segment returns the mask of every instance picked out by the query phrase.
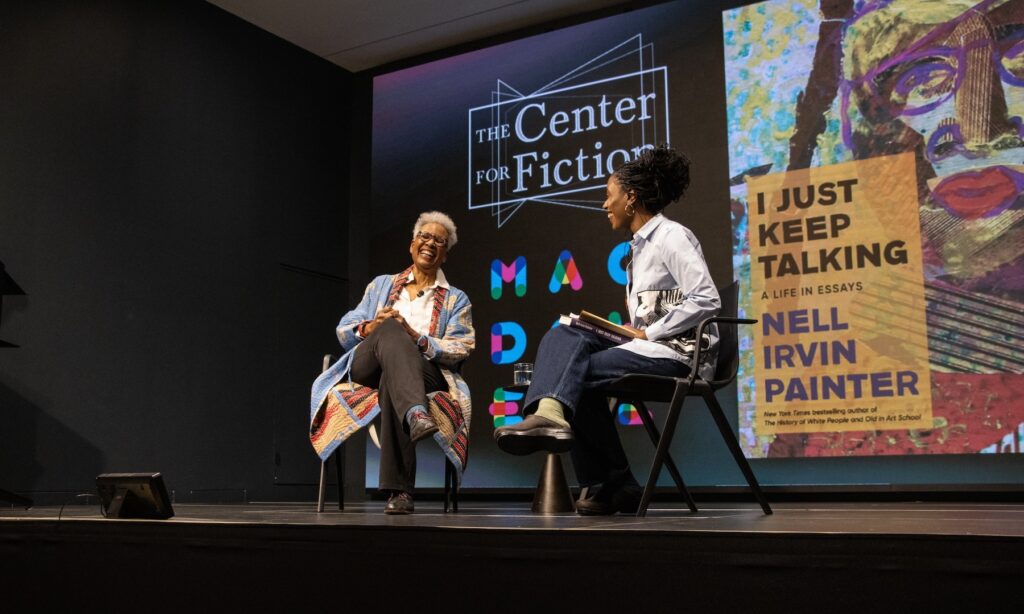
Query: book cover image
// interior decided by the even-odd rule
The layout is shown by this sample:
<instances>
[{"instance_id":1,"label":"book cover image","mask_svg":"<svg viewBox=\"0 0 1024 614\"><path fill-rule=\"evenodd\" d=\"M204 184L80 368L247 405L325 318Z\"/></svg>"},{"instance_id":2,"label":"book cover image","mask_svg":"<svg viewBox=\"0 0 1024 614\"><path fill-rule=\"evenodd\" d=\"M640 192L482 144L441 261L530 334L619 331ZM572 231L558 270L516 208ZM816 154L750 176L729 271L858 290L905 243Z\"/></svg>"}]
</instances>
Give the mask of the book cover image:
<instances>
[{"instance_id":1,"label":"book cover image","mask_svg":"<svg viewBox=\"0 0 1024 614\"><path fill-rule=\"evenodd\" d=\"M940 2L925 0L849 3L816 0L771 0L723 12L723 21L734 272L741 286L740 309L762 321L755 333L744 333L738 382L741 444L750 457L795 457L1020 452L1024 447L1024 358L1018 350L1024 340L1024 182L1019 161L1024 146L1015 123L1024 113L1024 64L1020 56L1023 0Z\"/></svg>"}]
</instances>

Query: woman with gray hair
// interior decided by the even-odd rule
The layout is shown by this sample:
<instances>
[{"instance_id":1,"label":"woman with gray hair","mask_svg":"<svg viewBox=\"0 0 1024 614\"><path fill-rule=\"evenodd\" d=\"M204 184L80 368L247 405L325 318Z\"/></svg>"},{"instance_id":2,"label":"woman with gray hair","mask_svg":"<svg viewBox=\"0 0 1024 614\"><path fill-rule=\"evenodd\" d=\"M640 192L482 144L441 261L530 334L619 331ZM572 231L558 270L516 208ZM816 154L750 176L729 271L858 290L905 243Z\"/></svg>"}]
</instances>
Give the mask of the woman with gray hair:
<instances>
[{"instance_id":1,"label":"woman with gray hair","mask_svg":"<svg viewBox=\"0 0 1024 614\"><path fill-rule=\"evenodd\" d=\"M379 488L387 493L386 514L411 514L416 470L415 443L432 436L455 467L459 481L466 463L471 409L469 389L458 370L475 346L470 302L466 294L449 284L441 268L458 239L455 223L444 213L433 211L421 214L415 223L409 248L412 265L399 274L378 276L368 285L360 304L343 316L335 330L345 354L315 381L312 392L310 438L323 461L351 434L381 415Z\"/></svg>"}]
</instances>

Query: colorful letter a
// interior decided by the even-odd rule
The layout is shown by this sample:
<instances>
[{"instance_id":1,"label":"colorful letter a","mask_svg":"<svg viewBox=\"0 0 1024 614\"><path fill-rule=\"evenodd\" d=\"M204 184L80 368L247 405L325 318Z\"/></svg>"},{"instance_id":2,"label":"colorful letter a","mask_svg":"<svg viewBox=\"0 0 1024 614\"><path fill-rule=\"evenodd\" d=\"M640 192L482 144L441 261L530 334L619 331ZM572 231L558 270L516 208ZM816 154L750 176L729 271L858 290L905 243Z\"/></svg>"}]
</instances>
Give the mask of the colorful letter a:
<instances>
[{"instance_id":1,"label":"colorful letter a","mask_svg":"<svg viewBox=\"0 0 1024 614\"><path fill-rule=\"evenodd\" d=\"M555 265L552 277L549 283L549 291L552 293L558 293L564 285L568 284L575 292L582 288L583 282L582 278L578 271L571 253L567 250L563 250L560 255Z\"/></svg>"}]
</instances>

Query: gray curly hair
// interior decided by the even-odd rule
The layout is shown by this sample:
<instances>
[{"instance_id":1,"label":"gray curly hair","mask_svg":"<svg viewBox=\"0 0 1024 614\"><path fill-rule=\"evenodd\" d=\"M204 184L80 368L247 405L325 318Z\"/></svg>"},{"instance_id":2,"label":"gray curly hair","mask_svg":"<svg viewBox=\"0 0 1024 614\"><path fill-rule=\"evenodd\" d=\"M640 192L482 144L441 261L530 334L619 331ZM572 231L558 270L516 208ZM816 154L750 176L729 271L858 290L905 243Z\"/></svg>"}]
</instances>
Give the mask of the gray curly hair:
<instances>
[{"instance_id":1,"label":"gray curly hair","mask_svg":"<svg viewBox=\"0 0 1024 614\"><path fill-rule=\"evenodd\" d=\"M444 227L448 235L446 249L451 250L457 242L457 229L455 224L451 218L446 214L438 211L429 211L420 214L415 223L413 231L413 239L420 232L423 226L430 223L435 223Z\"/></svg>"}]
</instances>

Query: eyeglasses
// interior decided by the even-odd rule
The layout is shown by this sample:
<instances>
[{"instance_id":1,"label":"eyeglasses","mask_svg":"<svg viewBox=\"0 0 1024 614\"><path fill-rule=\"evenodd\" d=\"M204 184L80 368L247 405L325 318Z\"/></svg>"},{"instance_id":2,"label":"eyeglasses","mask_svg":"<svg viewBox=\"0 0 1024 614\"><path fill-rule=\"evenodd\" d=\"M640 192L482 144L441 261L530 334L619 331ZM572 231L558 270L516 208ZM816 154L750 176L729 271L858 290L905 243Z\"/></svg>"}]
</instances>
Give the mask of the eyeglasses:
<instances>
[{"instance_id":1,"label":"eyeglasses","mask_svg":"<svg viewBox=\"0 0 1024 614\"><path fill-rule=\"evenodd\" d=\"M994 37L986 36L966 42L961 35L959 45L948 40L957 25L965 19L992 4L994 0L984 0L960 18L940 25L910 47L853 80L840 79L840 114L842 122L842 136L845 144L852 148L852 123L850 115L853 92L860 88L866 89L877 105L892 117L925 115L951 100L964 83L969 64L975 69L990 70L994 67L1001 81L1014 87L1024 87L1024 35L1019 31Z\"/></svg>"},{"instance_id":2,"label":"eyeglasses","mask_svg":"<svg viewBox=\"0 0 1024 614\"><path fill-rule=\"evenodd\" d=\"M434 244L441 247L445 247L448 242L447 238L440 237L430 233L421 231L416 234L416 239L424 243L432 242Z\"/></svg>"}]
</instances>

